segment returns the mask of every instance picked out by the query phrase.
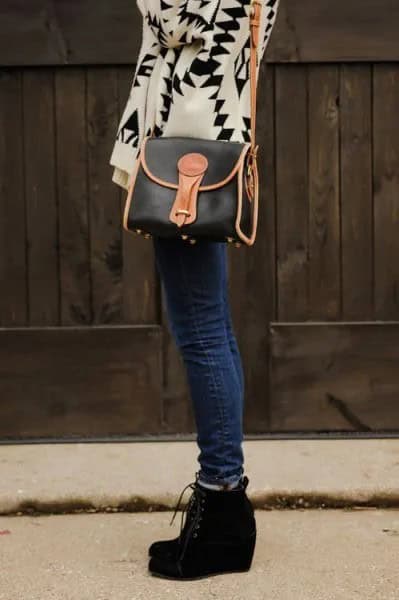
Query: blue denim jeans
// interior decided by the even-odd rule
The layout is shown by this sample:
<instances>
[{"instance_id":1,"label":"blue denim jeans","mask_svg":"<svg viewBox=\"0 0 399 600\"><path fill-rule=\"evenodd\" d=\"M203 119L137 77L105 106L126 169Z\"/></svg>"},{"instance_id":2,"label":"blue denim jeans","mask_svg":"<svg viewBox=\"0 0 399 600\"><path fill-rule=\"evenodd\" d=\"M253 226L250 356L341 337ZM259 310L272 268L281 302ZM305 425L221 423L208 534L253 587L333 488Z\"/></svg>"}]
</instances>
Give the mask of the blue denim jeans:
<instances>
[{"instance_id":1,"label":"blue denim jeans","mask_svg":"<svg viewBox=\"0 0 399 600\"><path fill-rule=\"evenodd\" d=\"M228 296L227 261L227 243L199 240L194 245L177 237L173 239L154 237L153 241L157 268L164 291L169 328L185 364L197 431L197 441L200 451L198 458L200 466L198 477L200 482L231 488L242 478L244 461L242 445L243 433L244 378L240 355L232 325Z\"/></svg>"}]
</instances>

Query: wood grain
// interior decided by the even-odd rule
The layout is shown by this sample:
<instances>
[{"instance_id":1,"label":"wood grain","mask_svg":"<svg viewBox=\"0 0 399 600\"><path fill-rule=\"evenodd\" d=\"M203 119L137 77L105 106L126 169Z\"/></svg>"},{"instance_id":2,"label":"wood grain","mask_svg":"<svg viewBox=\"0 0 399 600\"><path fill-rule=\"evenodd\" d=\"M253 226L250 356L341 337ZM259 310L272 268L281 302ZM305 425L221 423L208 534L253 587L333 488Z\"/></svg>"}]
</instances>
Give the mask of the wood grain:
<instances>
[{"instance_id":1,"label":"wood grain","mask_svg":"<svg viewBox=\"0 0 399 600\"><path fill-rule=\"evenodd\" d=\"M314 323L271 324L271 371L272 383L271 410L273 431L366 431L397 431L399 427L399 405L397 401L399 390L399 323L348 322L326 324Z\"/></svg>"},{"instance_id":2,"label":"wood grain","mask_svg":"<svg viewBox=\"0 0 399 600\"><path fill-rule=\"evenodd\" d=\"M309 249L309 317L313 319L328 320L338 319L340 315L340 239L339 172L339 114L338 101L339 87L338 70L336 66L322 65L313 66L309 66Z\"/></svg>"},{"instance_id":3,"label":"wood grain","mask_svg":"<svg viewBox=\"0 0 399 600\"><path fill-rule=\"evenodd\" d=\"M156 326L146 327L137 326L87 327L64 327L16 328L0 329L0 438L45 437L57 438L76 436L93 436L158 432L161 424L161 388L162 374L160 329Z\"/></svg>"},{"instance_id":4,"label":"wood grain","mask_svg":"<svg viewBox=\"0 0 399 600\"><path fill-rule=\"evenodd\" d=\"M143 324L160 323L159 308L160 300L159 284L157 280L152 242L134 233L122 229L123 301L123 317L125 323L139 323ZM118 70L118 92L119 118L121 118L130 90L134 73L131 68L123 67ZM122 227L122 217L128 192L120 188L121 217L119 226ZM113 142L108 147L108 154L110 158ZM114 129L114 139L116 136L116 129Z\"/></svg>"},{"instance_id":5,"label":"wood grain","mask_svg":"<svg viewBox=\"0 0 399 600\"><path fill-rule=\"evenodd\" d=\"M3 0L0 6L0 60L2 65L12 66L45 65L57 65L132 64L136 60L141 40L141 15L136 5L129 0L56 0L52 2L45 0ZM395 0L337 0L333 3L329 0L303 0L299 3L295 0L282 0L280 6L278 16L265 57L267 62L328 62L397 61L399 57L399 4Z\"/></svg>"},{"instance_id":6,"label":"wood grain","mask_svg":"<svg viewBox=\"0 0 399 600\"><path fill-rule=\"evenodd\" d=\"M342 318L346 320L371 320L373 316L373 209L372 169L371 70L370 65L344 65L341 70L340 93L340 153L341 199L341 224L342 304Z\"/></svg>"},{"instance_id":7,"label":"wood grain","mask_svg":"<svg viewBox=\"0 0 399 600\"><path fill-rule=\"evenodd\" d=\"M59 325L60 317L59 271L58 256L58 205L56 187L56 162L54 76L53 69L34 69L23 70L23 103L25 186L27 232L26 230L27 247L28 299L29 323L33 326Z\"/></svg>"},{"instance_id":8,"label":"wood grain","mask_svg":"<svg viewBox=\"0 0 399 600\"><path fill-rule=\"evenodd\" d=\"M92 323L92 297L90 259L90 244L88 194L88 159L86 93L86 71L78 68L73 68L66 70L58 70L56 74L57 186L59 207L60 277L61 325L87 325Z\"/></svg>"},{"instance_id":9,"label":"wood grain","mask_svg":"<svg viewBox=\"0 0 399 600\"><path fill-rule=\"evenodd\" d=\"M119 190L111 180L109 161L110 148L113 143L119 115L118 98L118 83L116 70L93 67L87 72L87 131L88 165L88 194L90 233L90 262L92 295L93 323L98 324L123 323L123 276L122 253L122 234L120 224L120 205Z\"/></svg>"},{"instance_id":10,"label":"wood grain","mask_svg":"<svg viewBox=\"0 0 399 600\"><path fill-rule=\"evenodd\" d=\"M279 320L306 319L308 314L308 169L307 68L302 65L298 67L280 65L276 71L276 192L277 201L276 215L278 298L277 315Z\"/></svg>"},{"instance_id":11,"label":"wood grain","mask_svg":"<svg viewBox=\"0 0 399 600\"><path fill-rule=\"evenodd\" d=\"M1 283L0 304L0 324L7 326L22 326L27 324L28 318L28 300L26 250L26 224L24 182L24 137L22 75L21 71L7 71L0 71L0 279Z\"/></svg>"},{"instance_id":12,"label":"wood grain","mask_svg":"<svg viewBox=\"0 0 399 600\"><path fill-rule=\"evenodd\" d=\"M267 60L274 62L292 62L296 63L323 62L398 61L399 57L399 5L396 0L337 0L333 3L329 0L301 0L281 0L278 16L267 53Z\"/></svg>"},{"instance_id":13,"label":"wood grain","mask_svg":"<svg viewBox=\"0 0 399 600\"><path fill-rule=\"evenodd\" d=\"M135 3L128 0L114 0L110 3L106 0L55 0L51 2L47 0L4 0L0 5L0 64L11 66L46 65L131 64L138 53L141 35L141 16Z\"/></svg>"},{"instance_id":14,"label":"wood grain","mask_svg":"<svg viewBox=\"0 0 399 600\"><path fill-rule=\"evenodd\" d=\"M375 265L375 319L396 319L399 314L399 238L398 234L399 218L399 122L398 118L399 96L399 72L396 66L384 65L375 66L373 85L373 123L374 145L373 149L374 167L373 177L374 191L374 243Z\"/></svg>"}]
</instances>

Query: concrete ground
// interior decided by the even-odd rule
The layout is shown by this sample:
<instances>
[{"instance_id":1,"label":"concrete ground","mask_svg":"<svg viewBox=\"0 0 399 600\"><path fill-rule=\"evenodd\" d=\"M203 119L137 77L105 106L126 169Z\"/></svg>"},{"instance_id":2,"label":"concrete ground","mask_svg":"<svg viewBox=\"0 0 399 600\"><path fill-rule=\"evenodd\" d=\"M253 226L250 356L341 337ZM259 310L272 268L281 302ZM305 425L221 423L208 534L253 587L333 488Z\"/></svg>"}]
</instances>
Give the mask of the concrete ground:
<instances>
[{"instance_id":1,"label":"concrete ground","mask_svg":"<svg viewBox=\"0 0 399 600\"><path fill-rule=\"evenodd\" d=\"M268 510L256 512L258 535L252 567L249 572L219 575L196 581L176 581L157 578L147 572L149 544L156 539L166 539L177 535L180 525L180 513L170 527L171 512L55 515L51 516L0 516L0 600L164 600L168 599L195 600L199 599L254 600L397 600L399 596L399 511L394 509L330 510L315 509L311 510Z\"/></svg>"},{"instance_id":2,"label":"concrete ground","mask_svg":"<svg viewBox=\"0 0 399 600\"><path fill-rule=\"evenodd\" d=\"M169 509L174 506L182 489L195 478L195 472L199 467L197 460L199 451L195 441L174 442L80 443L0 445L0 514L26 512L32 509L47 512L58 512L82 509L113 507L130 510ZM313 507L317 506L338 507L350 505L365 505L399 507L399 439L379 439L319 440L244 440L245 471L249 478L248 495L257 508L283 506Z\"/></svg>"},{"instance_id":3,"label":"concrete ground","mask_svg":"<svg viewBox=\"0 0 399 600\"><path fill-rule=\"evenodd\" d=\"M196 442L88 443L0 445L0 600L112 600L225 598L231 600L399 600L399 570L396 565L399 549L399 440L248 440L244 441L245 471L250 480L247 492L256 507L275 510L257 510L258 537L252 569L246 573L224 574L197 581L178 582L154 577L147 572L149 544L154 540L176 537L180 526L180 512L170 528L171 511L184 487L193 480L198 467ZM181 508L190 496L187 489ZM294 507L298 510L277 510L282 507Z\"/></svg>"}]
</instances>

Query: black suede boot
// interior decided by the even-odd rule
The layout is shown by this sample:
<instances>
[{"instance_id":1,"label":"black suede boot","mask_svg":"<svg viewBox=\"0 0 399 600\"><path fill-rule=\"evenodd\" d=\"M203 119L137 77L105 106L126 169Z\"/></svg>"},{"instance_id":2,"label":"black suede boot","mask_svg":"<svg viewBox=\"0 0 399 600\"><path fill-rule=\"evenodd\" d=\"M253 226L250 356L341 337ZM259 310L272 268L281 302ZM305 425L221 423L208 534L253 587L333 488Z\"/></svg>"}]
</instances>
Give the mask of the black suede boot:
<instances>
[{"instance_id":1,"label":"black suede boot","mask_svg":"<svg viewBox=\"0 0 399 600\"><path fill-rule=\"evenodd\" d=\"M183 530L181 526L180 535L172 539L156 541L151 544L148 552L149 556L165 557L170 556L175 556L181 540L185 534L195 513L198 494L193 493L190 498L185 509L187 511L185 524ZM172 525L181 501L183 494L188 487L195 488L199 478L199 471L196 474L196 481L187 485L181 493L174 512L170 525ZM245 475L238 485L246 487L248 484L248 479ZM182 513L182 518L181 522L183 522L184 510Z\"/></svg>"},{"instance_id":2,"label":"black suede boot","mask_svg":"<svg viewBox=\"0 0 399 600\"><path fill-rule=\"evenodd\" d=\"M150 545L148 554L151 556L164 557L171 556L175 556L181 540L185 534L195 513L197 500L198 500L198 494L192 493L188 503L185 509L187 511L185 524L183 530L181 526L180 534L175 539L156 541ZM190 487L194 490L199 478L199 471L196 474L196 481L187 485L181 493L171 520L170 525L172 525L181 501L183 495L186 489ZM243 478L239 485L243 486L243 483L247 478ZM184 511L183 510L182 515L181 524L183 521ZM247 483L245 485L246 488Z\"/></svg>"},{"instance_id":3,"label":"black suede boot","mask_svg":"<svg viewBox=\"0 0 399 600\"><path fill-rule=\"evenodd\" d=\"M193 493L187 506L187 518L178 538L156 542L150 546L149 570L153 575L175 579L195 579L223 573L249 570L252 562L256 539L256 523L252 505L246 494L246 489L249 479L244 475L242 482L234 489L227 491L216 491L201 486L197 481L189 486L193 488Z\"/></svg>"}]
</instances>

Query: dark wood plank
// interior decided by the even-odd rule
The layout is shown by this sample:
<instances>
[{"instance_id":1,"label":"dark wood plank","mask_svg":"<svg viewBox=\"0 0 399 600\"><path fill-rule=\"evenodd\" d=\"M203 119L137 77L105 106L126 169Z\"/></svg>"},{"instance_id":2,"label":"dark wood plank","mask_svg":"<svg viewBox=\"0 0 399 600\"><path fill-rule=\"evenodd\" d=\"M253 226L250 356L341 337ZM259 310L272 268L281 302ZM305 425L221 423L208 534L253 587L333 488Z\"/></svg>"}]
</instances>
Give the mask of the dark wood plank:
<instances>
[{"instance_id":1,"label":"dark wood plank","mask_svg":"<svg viewBox=\"0 0 399 600\"><path fill-rule=\"evenodd\" d=\"M111 3L104 0L57 0L51 3L46 0L3 0L0 6L0 60L3 65L28 65L129 64L133 62L138 53L141 33L141 16L136 5L129 0L115 0ZM265 60L272 62L282 62L397 61L399 57L399 5L396 0L362 0L337 0L333 3L329 0L303 0L299 3L295 0L281 0L279 12Z\"/></svg>"},{"instance_id":2,"label":"dark wood plank","mask_svg":"<svg viewBox=\"0 0 399 600\"><path fill-rule=\"evenodd\" d=\"M25 186L27 222L29 312L29 324L34 325L58 325L60 316L59 309L58 238L55 149L54 94L54 73L52 69L27 69L22 72L23 79L24 123L24 136Z\"/></svg>"},{"instance_id":3,"label":"dark wood plank","mask_svg":"<svg viewBox=\"0 0 399 600\"><path fill-rule=\"evenodd\" d=\"M340 313L340 223L339 200L339 110L337 105L339 100L339 81L337 66L313 65L309 67L309 242L309 318L328 320L338 318Z\"/></svg>"},{"instance_id":4,"label":"dark wood plank","mask_svg":"<svg viewBox=\"0 0 399 600\"><path fill-rule=\"evenodd\" d=\"M152 241L143 238L134 233L123 230L122 235L123 270L123 298L124 322L131 323L159 323L160 319L159 292L159 286L157 281ZM133 69L124 67L118 70L119 108L119 116L121 116L127 100L134 74ZM123 213L127 192L121 189L121 212Z\"/></svg>"},{"instance_id":5,"label":"dark wood plank","mask_svg":"<svg viewBox=\"0 0 399 600\"><path fill-rule=\"evenodd\" d=\"M371 102L371 69L369 65L342 65L341 70L340 95L340 146L341 160L340 171L341 181L342 285L342 318L346 320L371 320L373 316L373 258L372 187Z\"/></svg>"},{"instance_id":6,"label":"dark wood plank","mask_svg":"<svg viewBox=\"0 0 399 600\"><path fill-rule=\"evenodd\" d=\"M263 275L262 288L259 288L256 274L252 281L258 303L259 316L268 323L277 317L277 280L276 257L276 145L276 67L262 62L259 71L258 94L257 127L256 137L259 142L258 163L260 192L259 203L258 227L256 243L259 247L257 260L260 271Z\"/></svg>"},{"instance_id":7,"label":"dark wood plank","mask_svg":"<svg viewBox=\"0 0 399 600\"><path fill-rule=\"evenodd\" d=\"M45 0L3 0L0 5L0 60L2 65L76 65L99 64L130 64L138 53L141 34L141 17L136 3L126 0L60 0L51 1Z\"/></svg>"},{"instance_id":8,"label":"dark wood plank","mask_svg":"<svg viewBox=\"0 0 399 600\"><path fill-rule=\"evenodd\" d=\"M399 313L399 238L398 234L399 214L399 122L398 118L399 100L399 71L397 66L381 65L375 67L373 84L374 162L374 219L375 245L374 249L375 257L375 319L396 319Z\"/></svg>"},{"instance_id":9,"label":"dark wood plank","mask_svg":"<svg viewBox=\"0 0 399 600\"><path fill-rule=\"evenodd\" d=\"M228 247L229 267L229 294L232 312L233 322L242 359L245 377L244 404L244 430L254 432L267 430L269 426L268 397L269 382L267 370L264 366L268 364L268 322L274 318L275 310L275 252L274 248L275 234L275 187L274 164L275 153L274 142L275 109L274 104L274 67L263 62L260 67L258 86L257 140L260 145L258 157L259 181L260 190L258 226L255 244L251 247Z\"/></svg>"},{"instance_id":10,"label":"dark wood plank","mask_svg":"<svg viewBox=\"0 0 399 600\"><path fill-rule=\"evenodd\" d=\"M395 0L363 0L337 0L333 3L329 0L301 0L281 0L278 17L272 36L268 53L268 60L275 62L346 62L399 60L399 3Z\"/></svg>"},{"instance_id":11,"label":"dark wood plank","mask_svg":"<svg viewBox=\"0 0 399 600\"><path fill-rule=\"evenodd\" d=\"M108 163L110 148L113 144L119 116L117 71L111 68L92 68L88 70L87 93L88 169L88 179L91 268L93 312L93 322L97 324L107 324L123 322L122 240L120 203L120 191L111 179L110 169L105 167Z\"/></svg>"},{"instance_id":12,"label":"dark wood plank","mask_svg":"<svg viewBox=\"0 0 399 600\"><path fill-rule=\"evenodd\" d=\"M399 393L399 322L375 323L341 323L333 324L284 324L272 323L271 327L272 425L272 431L366 431L399 430L399 404L397 400Z\"/></svg>"},{"instance_id":13,"label":"dark wood plank","mask_svg":"<svg viewBox=\"0 0 399 600\"><path fill-rule=\"evenodd\" d=\"M297 320L306 319L308 314L308 164L307 93L307 68L303 66L279 65L276 69L276 188L277 201L276 216L278 294L277 316L279 320Z\"/></svg>"},{"instance_id":14,"label":"dark wood plank","mask_svg":"<svg viewBox=\"0 0 399 600\"><path fill-rule=\"evenodd\" d=\"M87 148L86 97L86 70L72 68L67 70L57 70L56 75L57 187L59 206L60 256L60 280L61 324L65 325L82 324L90 324L92 320L91 284L88 213Z\"/></svg>"},{"instance_id":15,"label":"dark wood plank","mask_svg":"<svg viewBox=\"0 0 399 600\"><path fill-rule=\"evenodd\" d=\"M0 324L7 326L26 325L28 317L27 286L25 203L24 192L24 155L23 148L24 136L23 123L21 71L0 71L0 281L1 285L0 302Z\"/></svg>"},{"instance_id":16,"label":"dark wood plank","mask_svg":"<svg viewBox=\"0 0 399 600\"><path fill-rule=\"evenodd\" d=\"M96 436L140 434L159 432L161 427L161 333L158 327L101 326L97 327L68 327L0 329L0 434L0 438L47 437Z\"/></svg>"}]
</instances>

